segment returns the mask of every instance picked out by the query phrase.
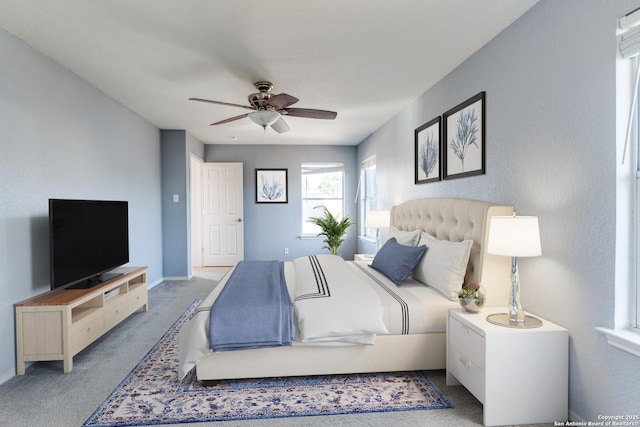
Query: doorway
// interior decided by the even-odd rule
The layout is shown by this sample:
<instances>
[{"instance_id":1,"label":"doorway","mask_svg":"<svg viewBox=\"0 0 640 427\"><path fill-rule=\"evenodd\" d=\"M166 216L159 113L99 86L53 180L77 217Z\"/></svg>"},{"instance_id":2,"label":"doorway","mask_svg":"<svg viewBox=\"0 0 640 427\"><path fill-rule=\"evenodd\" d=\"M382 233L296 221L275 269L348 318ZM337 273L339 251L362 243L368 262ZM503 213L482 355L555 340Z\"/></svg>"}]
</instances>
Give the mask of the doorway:
<instances>
[{"instance_id":1,"label":"doorway","mask_svg":"<svg viewBox=\"0 0 640 427\"><path fill-rule=\"evenodd\" d=\"M199 169L200 180L194 176L192 190L193 199L192 208L193 214L192 228L194 252L193 261L194 266L203 267L232 266L244 258L243 223L243 164L236 162L203 162L191 169Z\"/></svg>"}]
</instances>

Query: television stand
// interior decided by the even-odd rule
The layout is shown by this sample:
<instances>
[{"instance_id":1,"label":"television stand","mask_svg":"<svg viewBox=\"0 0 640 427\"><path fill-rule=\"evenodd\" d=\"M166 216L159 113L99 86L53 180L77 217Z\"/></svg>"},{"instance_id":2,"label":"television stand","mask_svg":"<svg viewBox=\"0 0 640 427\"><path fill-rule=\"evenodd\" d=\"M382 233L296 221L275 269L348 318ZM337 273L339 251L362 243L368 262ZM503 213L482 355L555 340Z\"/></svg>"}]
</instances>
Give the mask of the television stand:
<instances>
[{"instance_id":1,"label":"television stand","mask_svg":"<svg viewBox=\"0 0 640 427\"><path fill-rule=\"evenodd\" d=\"M148 312L147 277L147 267L121 267L113 271L119 276L87 289L58 289L41 294L21 302L14 304L15 312L17 375L24 375L26 367L26 362L59 360L63 361L64 373L70 373L73 369L73 357L141 307Z\"/></svg>"},{"instance_id":2,"label":"television stand","mask_svg":"<svg viewBox=\"0 0 640 427\"><path fill-rule=\"evenodd\" d=\"M70 286L66 287L66 289L88 289L118 277L124 273L118 272L113 272L116 270L111 270L113 271L103 273L94 277L89 278L81 281Z\"/></svg>"}]
</instances>

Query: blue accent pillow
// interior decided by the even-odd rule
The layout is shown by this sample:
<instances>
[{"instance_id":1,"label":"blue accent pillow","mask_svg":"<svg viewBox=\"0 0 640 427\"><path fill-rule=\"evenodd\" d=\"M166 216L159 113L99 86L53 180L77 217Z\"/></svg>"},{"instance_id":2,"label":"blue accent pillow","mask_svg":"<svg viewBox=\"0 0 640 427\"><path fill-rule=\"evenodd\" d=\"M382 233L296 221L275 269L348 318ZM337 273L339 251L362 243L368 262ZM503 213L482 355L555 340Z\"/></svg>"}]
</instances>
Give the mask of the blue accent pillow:
<instances>
[{"instance_id":1,"label":"blue accent pillow","mask_svg":"<svg viewBox=\"0 0 640 427\"><path fill-rule=\"evenodd\" d=\"M380 249L375 256L370 266L383 274L391 280L394 284L399 285L408 277L419 262L427 249L425 245L414 247L399 245L395 237L388 240Z\"/></svg>"}]
</instances>

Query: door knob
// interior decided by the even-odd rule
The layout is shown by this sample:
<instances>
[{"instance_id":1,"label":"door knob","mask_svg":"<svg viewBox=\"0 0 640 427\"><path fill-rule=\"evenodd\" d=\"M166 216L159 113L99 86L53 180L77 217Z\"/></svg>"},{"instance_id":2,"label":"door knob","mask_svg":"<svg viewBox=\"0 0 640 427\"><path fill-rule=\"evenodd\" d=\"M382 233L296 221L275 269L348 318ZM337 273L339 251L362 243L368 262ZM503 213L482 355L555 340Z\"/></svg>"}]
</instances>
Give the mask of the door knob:
<instances>
[{"instance_id":1,"label":"door knob","mask_svg":"<svg viewBox=\"0 0 640 427\"><path fill-rule=\"evenodd\" d=\"M235 220L236 222L241 223L242 222L242 218L239 218Z\"/></svg>"}]
</instances>

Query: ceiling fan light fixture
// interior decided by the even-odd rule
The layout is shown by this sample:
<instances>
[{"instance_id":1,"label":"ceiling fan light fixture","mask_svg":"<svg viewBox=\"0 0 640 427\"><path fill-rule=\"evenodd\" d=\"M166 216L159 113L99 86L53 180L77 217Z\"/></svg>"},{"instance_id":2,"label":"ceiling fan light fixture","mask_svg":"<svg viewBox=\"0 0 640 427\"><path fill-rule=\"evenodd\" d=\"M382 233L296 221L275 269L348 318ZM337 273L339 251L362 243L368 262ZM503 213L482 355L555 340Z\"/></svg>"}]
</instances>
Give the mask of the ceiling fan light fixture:
<instances>
[{"instance_id":1,"label":"ceiling fan light fixture","mask_svg":"<svg viewBox=\"0 0 640 427\"><path fill-rule=\"evenodd\" d=\"M252 121L266 129L266 127L272 124L280 118L280 114L278 112L270 110L259 110L248 114L248 116Z\"/></svg>"}]
</instances>

